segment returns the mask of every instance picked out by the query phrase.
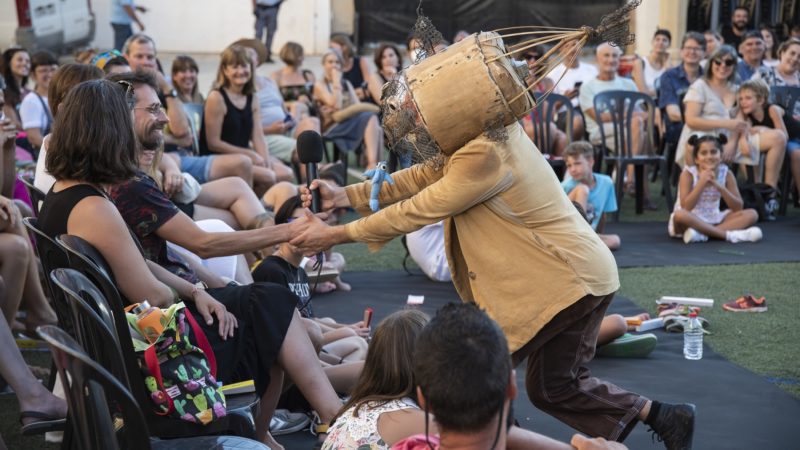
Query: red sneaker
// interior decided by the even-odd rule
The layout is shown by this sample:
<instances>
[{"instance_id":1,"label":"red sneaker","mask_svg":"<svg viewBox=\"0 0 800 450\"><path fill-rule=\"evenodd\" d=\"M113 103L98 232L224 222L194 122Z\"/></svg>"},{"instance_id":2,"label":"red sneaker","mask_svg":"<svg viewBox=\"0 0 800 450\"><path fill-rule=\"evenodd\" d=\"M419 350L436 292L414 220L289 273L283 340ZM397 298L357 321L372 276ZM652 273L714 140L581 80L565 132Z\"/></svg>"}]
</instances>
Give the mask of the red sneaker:
<instances>
[{"instance_id":1,"label":"red sneaker","mask_svg":"<svg viewBox=\"0 0 800 450\"><path fill-rule=\"evenodd\" d=\"M728 311L737 312L767 312L767 306L765 297L756 298L751 295L747 295L741 297L734 301L723 304L723 308Z\"/></svg>"}]
</instances>

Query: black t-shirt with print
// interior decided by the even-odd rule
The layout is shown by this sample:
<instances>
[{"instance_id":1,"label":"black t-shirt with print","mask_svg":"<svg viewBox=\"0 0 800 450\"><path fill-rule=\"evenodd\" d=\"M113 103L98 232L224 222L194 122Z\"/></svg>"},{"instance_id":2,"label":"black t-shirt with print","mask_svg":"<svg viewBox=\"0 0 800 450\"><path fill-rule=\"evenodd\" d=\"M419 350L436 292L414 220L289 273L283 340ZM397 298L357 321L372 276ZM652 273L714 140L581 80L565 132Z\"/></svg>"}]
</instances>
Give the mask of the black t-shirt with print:
<instances>
[{"instance_id":1,"label":"black t-shirt with print","mask_svg":"<svg viewBox=\"0 0 800 450\"><path fill-rule=\"evenodd\" d=\"M278 256L271 255L261 261L252 271L252 275L255 282L272 282L286 287L299 298L297 307L302 317L314 317L311 300L309 281L306 271L302 268L293 266L289 262Z\"/></svg>"}]
</instances>

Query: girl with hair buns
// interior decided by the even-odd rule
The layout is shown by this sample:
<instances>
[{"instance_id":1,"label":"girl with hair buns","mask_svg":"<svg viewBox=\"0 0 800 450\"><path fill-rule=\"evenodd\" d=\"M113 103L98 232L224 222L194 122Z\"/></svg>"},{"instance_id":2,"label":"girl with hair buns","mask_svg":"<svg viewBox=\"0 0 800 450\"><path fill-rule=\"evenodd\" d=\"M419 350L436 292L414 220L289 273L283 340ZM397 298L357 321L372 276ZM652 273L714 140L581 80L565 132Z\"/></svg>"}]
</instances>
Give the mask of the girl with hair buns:
<instances>
[{"instance_id":1,"label":"girl with hair buns","mask_svg":"<svg viewBox=\"0 0 800 450\"><path fill-rule=\"evenodd\" d=\"M688 144L693 150L693 158L695 165L687 166L680 175L678 193L674 210L669 219L668 228L670 237L683 238L684 243L703 242L711 238L725 240L732 243L747 242L756 242L762 238L761 228L753 226L758 220L758 213L753 209L743 209L743 201L738 189L735 177L722 162L722 148L728 141L724 134L699 136L695 134L689 138ZM727 210L721 211L719 206L722 198L728 206Z\"/></svg>"}]
</instances>

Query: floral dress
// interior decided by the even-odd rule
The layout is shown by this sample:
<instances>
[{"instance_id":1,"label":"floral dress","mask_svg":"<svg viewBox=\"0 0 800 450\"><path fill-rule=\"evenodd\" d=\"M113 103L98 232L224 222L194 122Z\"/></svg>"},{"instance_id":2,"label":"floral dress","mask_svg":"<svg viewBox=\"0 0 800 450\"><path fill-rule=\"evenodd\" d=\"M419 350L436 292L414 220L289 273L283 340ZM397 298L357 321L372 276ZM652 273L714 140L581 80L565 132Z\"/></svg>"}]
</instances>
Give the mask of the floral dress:
<instances>
[{"instance_id":1,"label":"floral dress","mask_svg":"<svg viewBox=\"0 0 800 450\"><path fill-rule=\"evenodd\" d=\"M353 416L354 407L350 408L340 415L337 421L330 427L328 435L322 446L322 450L352 449L357 450L389 450L390 448L383 440L378 433L377 422L381 414L406 409L419 409L412 399L406 397L401 399L392 400L380 406L380 402L369 402L360 408L358 416Z\"/></svg>"}]
</instances>

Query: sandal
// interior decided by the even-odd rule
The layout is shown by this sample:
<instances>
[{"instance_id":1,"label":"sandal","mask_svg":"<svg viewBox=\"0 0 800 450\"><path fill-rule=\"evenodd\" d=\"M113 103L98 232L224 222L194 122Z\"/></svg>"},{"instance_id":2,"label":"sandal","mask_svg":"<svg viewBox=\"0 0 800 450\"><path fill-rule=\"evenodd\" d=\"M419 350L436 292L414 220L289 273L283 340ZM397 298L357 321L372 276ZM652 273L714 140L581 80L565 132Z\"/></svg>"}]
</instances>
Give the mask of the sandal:
<instances>
[{"instance_id":1,"label":"sandal","mask_svg":"<svg viewBox=\"0 0 800 450\"><path fill-rule=\"evenodd\" d=\"M682 333L684 330L685 323L688 322L689 318L685 316L670 316L664 318L664 327L667 332L678 333ZM707 335L711 333L706 329L710 327L710 323L705 318L697 316L697 318L700 322L702 326L704 335L705 333Z\"/></svg>"},{"instance_id":2,"label":"sandal","mask_svg":"<svg viewBox=\"0 0 800 450\"><path fill-rule=\"evenodd\" d=\"M45 413L37 411L21 411L19 417L21 428L21 434L26 436L45 433L51 431L63 431L66 424L66 418L61 418ZM39 419L25 424L24 425L23 420L27 418Z\"/></svg>"}]
</instances>

